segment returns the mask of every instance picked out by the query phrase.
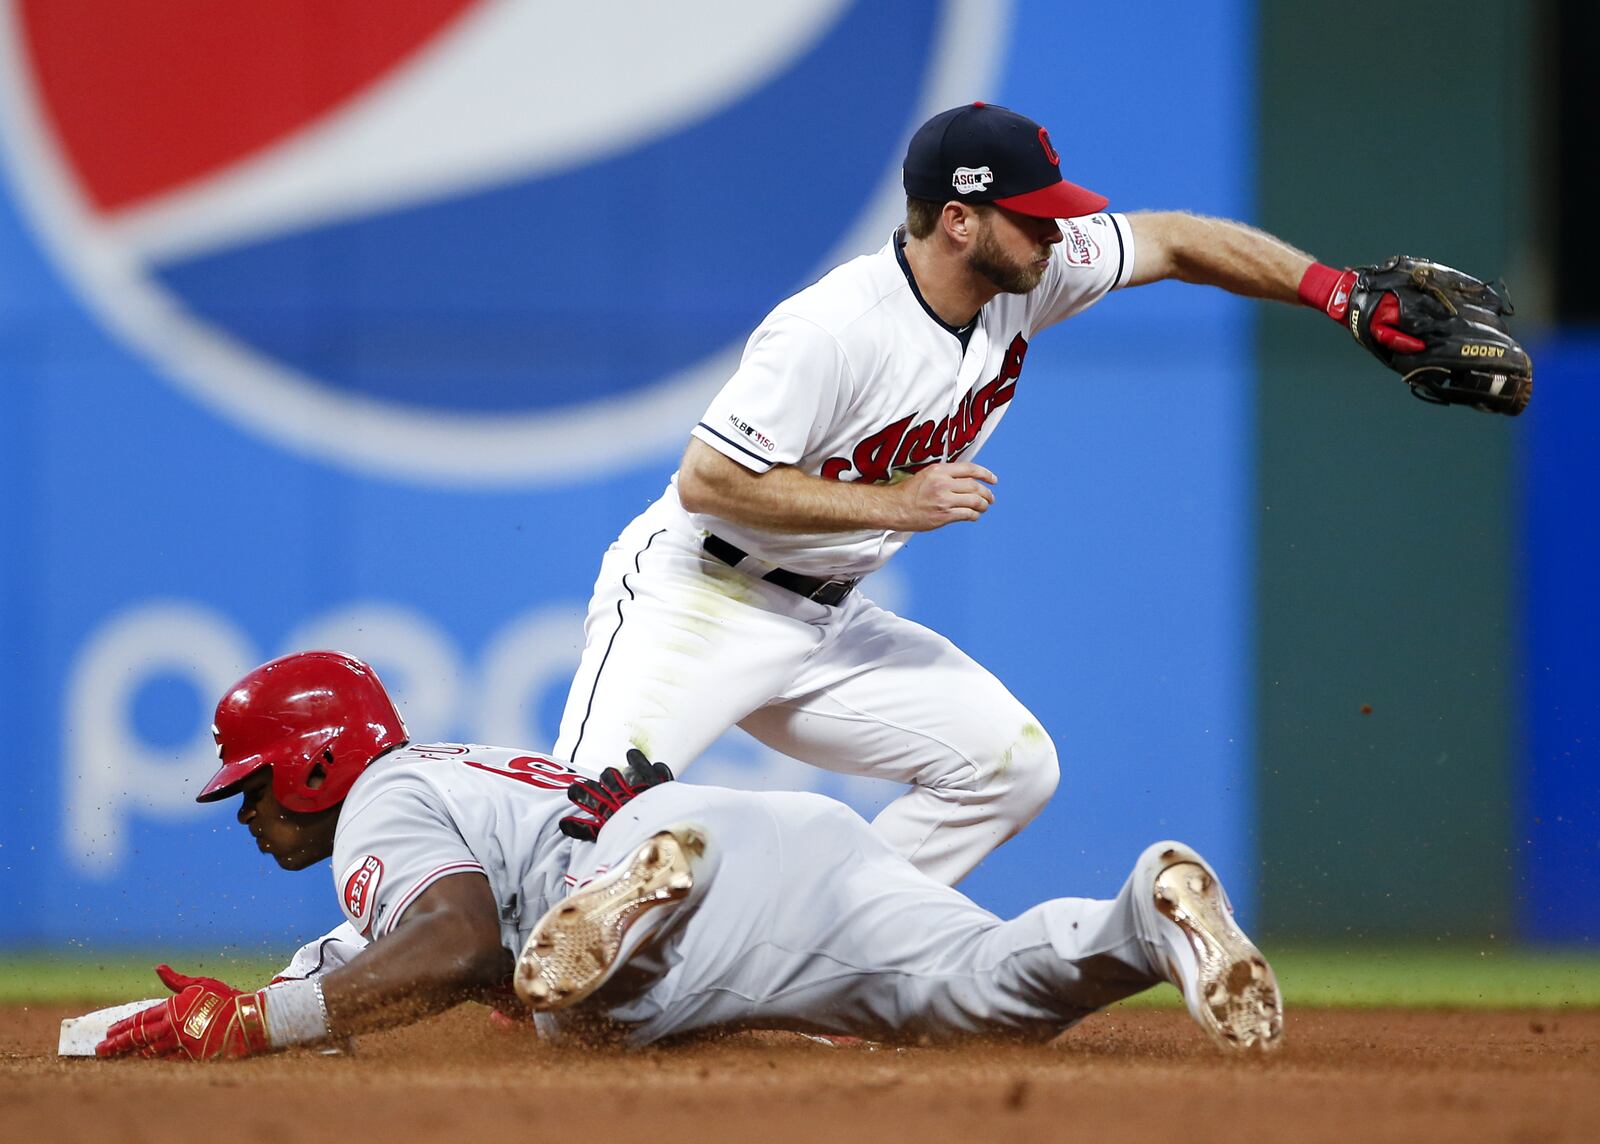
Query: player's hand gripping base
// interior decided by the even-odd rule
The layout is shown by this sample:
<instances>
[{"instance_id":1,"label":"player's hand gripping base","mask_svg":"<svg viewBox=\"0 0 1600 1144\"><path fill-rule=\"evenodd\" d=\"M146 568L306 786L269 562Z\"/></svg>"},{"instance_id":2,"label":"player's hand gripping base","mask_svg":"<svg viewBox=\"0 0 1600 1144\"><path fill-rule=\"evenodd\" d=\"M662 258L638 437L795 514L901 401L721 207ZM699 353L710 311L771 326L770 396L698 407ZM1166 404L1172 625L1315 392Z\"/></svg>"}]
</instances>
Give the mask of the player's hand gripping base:
<instances>
[{"instance_id":1,"label":"player's hand gripping base","mask_svg":"<svg viewBox=\"0 0 1600 1144\"><path fill-rule=\"evenodd\" d=\"M95 1054L103 1058L134 1054L146 1057L175 1057L199 1060L240 1057L271 1051L259 993L241 991L213 978L186 976L162 964L155 971L175 996L113 1024Z\"/></svg>"}]
</instances>

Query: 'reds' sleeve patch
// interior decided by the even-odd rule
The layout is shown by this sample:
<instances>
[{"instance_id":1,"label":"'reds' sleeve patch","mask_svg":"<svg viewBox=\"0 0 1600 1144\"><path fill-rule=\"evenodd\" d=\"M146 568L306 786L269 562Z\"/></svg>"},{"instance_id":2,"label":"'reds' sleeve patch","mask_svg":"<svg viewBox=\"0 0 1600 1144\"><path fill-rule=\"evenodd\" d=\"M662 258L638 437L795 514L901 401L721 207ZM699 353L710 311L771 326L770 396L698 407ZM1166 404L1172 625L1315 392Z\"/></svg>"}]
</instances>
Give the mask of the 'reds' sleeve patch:
<instances>
[{"instance_id":1,"label":"'reds' sleeve patch","mask_svg":"<svg viewBox=\"0 0 1600 1144\"><path fill-rule=\"evenodd\" d=\"M359 931L366 933L371 923L371 911L383 873L383 863L375 855L364 855L350 864L341 878L341 905L346 915Z\"/></svg>"}]
</instances>

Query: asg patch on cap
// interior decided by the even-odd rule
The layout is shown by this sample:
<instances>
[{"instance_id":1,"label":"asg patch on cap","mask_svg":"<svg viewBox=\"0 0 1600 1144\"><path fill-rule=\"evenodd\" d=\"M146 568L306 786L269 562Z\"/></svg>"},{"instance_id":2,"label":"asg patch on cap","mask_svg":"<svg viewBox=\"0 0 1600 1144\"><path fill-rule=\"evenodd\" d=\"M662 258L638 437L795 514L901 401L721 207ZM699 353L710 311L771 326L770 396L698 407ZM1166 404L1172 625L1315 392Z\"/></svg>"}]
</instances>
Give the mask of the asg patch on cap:
<instances>
[{"instance_id":1,"label":"asg patch on cap","mask_svg":"<svg viewBox=\"0 0 1600 1144\"><path fill-rule=\"evenodd\" d=\"M955 190L963 195L983 191L994 182L994 175L988 166L975 169L964 167L957 168L952 177L952 184Z\"/></svg>"}]
</instances>

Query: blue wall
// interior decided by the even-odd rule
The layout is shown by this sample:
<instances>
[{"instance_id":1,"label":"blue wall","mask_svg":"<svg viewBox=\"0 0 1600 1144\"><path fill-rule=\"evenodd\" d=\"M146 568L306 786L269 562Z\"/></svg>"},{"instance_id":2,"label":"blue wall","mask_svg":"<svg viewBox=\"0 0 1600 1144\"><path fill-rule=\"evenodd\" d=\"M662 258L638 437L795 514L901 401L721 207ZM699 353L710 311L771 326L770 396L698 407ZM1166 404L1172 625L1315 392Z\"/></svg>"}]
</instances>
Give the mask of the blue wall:
<instances>
[{"instance_id":1,"label":"blue wall","mask_svg":"<svg viewBox=\"0 0 1600 1144\"><path fill-rule=\"evenodd\" d=\"M1516 840L1520 929L1528 936L1555 942L1600 939L1600 703L1595 689L1600 680L1600 598L1595 589L1600 566L1600 515L1594 500L1600 485L1600 431L1600 334L1554 339L1536 348L1536 402L1529 408L1523 454L1523 535L1521 576L1525 634L1523 751L1528 764L1521 776Z\"/></svg>"},{"instance_id":2,"label":"blue wall","mask_svg":"<svg viewBox=\"0 0 1600 1144\"><path fill-rule=\"evenodd\" d=\"M35 164L49 125L24 85L10 87L0 199L0 693L14 782L0 813L0 943L284 945L336 919L323 873L289 877L255 852L225 809L189 801L210 769L209 708L226 683L262 659L306 645L339 645L371 658L400 697L415 736L548 744L581 639L580 616L601 552L618 529L664 485L706 389L762 311L846 253L884 240L903 140L928 110L972 97L1007 102L1049 125L1069 177L1110 195L1114 209L1178 207L1247 218L1251 212L1251 6L1145 5L1140 15L1038 2L969 6L997 36L995 54L911 1L851 4L758 82L658 134L526 179L501 175L417 202L153 252L116 219L60 217ZM978 899L1007 914L1053 894L1111 894L1148 840L1184 836L1214 856L1243 911L1251 909L1250 307L1212 292L1163 285L1116 298L1044 337L1030 354L1015 409L982 460L1001 476L998 504L982 523L921 538L867 587L881 601L944 632L996 672L1041 717L1062 750L1066 778L1052 808L968 881ZM894 792L791 764L734 733L687 772L690 781L822 789L870 811ZM524 445L472 446L452 429L490 406L528 432ZM133 286L120 296L94 276L102 245L123 259ZM167 299L179 319L119 308L130 295ZM706 156L718 183L680 164L678 146ZM391 413L422 434L390 447ZM945 36L977 47L941 56ZM1163 61L1130 78L1130 58ZM312 394L303 410L272 395Z\"/></svg>"}]
</instances>

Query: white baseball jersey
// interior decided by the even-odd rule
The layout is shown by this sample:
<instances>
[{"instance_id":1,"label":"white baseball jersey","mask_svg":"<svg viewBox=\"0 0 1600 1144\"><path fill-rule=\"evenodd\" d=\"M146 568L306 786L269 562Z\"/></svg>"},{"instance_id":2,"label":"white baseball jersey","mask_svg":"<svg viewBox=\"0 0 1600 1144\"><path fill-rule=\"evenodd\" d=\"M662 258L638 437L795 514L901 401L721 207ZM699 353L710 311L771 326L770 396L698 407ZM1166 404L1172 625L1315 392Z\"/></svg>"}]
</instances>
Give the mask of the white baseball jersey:
<instances>
[{"instance_id":1,"label":"white baseball jersey","mask_svg":"<svg viewBox=\"0 0 1600 1144\"><path fill-rule=\"evenodd\" d=\"M410 904L439 879L460 872L480 872L489 880L499 906L503 941L515 953L542 912L567 893L566 877L574 841L559 832L558 818L575 810L565 793L576 773L564 764L526 751L466 744L410 745L378 759L355 781L337 822L332 865L340 907L353 930L370 942L393 930Z\"/></svg>"},{"instance_id":2,"label":"white baseball jersey","mask_svg":"<svg viewBox=\"0 0 1600 1144\"><path fill-rule=\"evenodd\" d=\"M983 306L967 334L944 323L924 301L905 260L902 230L877 252L850 261L776 307L749 339L739 368L713 401L692 435L758 474L780 463L826 479L886 483L938 461L973 460L1010 406L1031 340L1037 332L1086 308L1131 278L1134 262L1133 234L1123 215L1100 214L1059 222L1063 233L1039 287L1026 295L1001 294ZM805 534L772 532L697 513L692 521L767 562L810 575L859 577L881 566L910 537L907 533L866 530Z\"/></svg>"}]
</instances>

